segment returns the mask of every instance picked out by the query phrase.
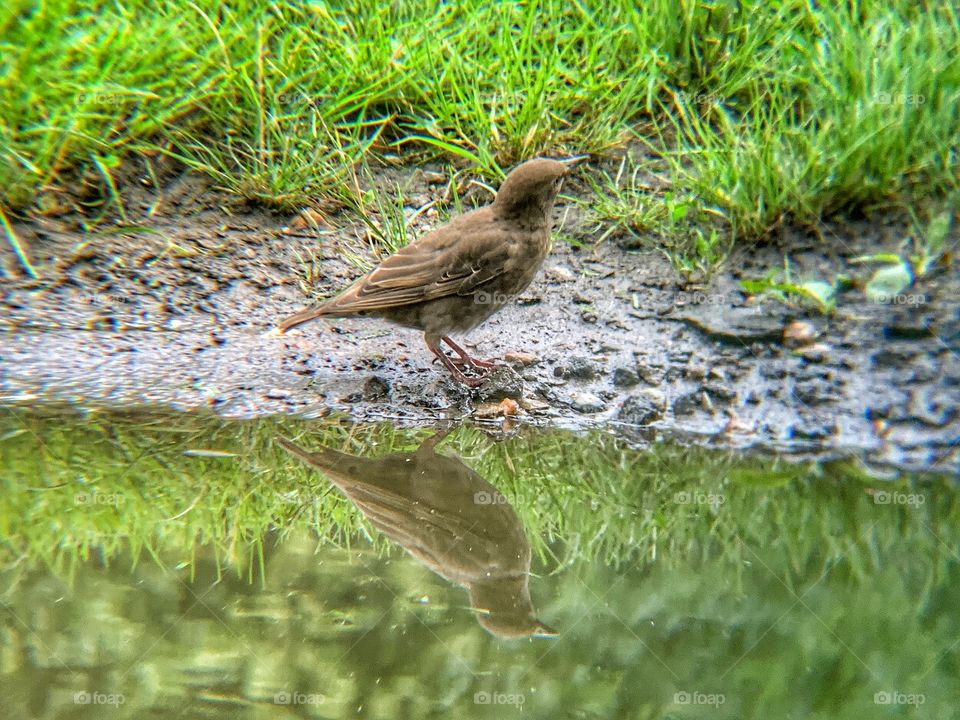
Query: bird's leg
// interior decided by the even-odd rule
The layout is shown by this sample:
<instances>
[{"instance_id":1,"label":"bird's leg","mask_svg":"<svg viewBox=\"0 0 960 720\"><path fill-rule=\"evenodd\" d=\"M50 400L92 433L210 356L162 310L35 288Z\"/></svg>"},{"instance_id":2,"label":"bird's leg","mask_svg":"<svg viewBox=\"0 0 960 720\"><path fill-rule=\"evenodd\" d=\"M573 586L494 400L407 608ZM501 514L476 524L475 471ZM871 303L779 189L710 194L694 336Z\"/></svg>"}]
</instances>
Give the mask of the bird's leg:
<instances>
[{"instance_id":1,"label":"bird's leg","mask_svg":"<svg viewBox=\"0 0 960 720\"><path fill-rule=\"evenodd\" d=\"M455 429L452 427L445 427L422 442L417 451L419 453L430 454L435 453L436 446L441 442Z\"/></svg>"},{"instance_id":2,"label":"bird's leg","mask_svg":"<svg viewBox=\"0 0 960 720\"><path fill-rule=\"evenodd\" d=\"M468 355L463 349L458 346L453 345L451 340L445 336L440 339L443 341L448 342L457 353L456 357L447 356L453 363L463 368L477 369L479 367L472 363L473 358ZM440 358L435 358L433 362L437 362Z\"/></svg>"},{"instance_id":3,"label":"bird's leg","mask_svg":"<svg viewBox=\"0 0 960 720\"><path fill-rule=\"evenodd\" d=\"M491 360L483 360L471 357L467 351L454 342L450 337L445 336L441 338L459 357L462 364L478 369L488 369L496 367L496 363Z\"/></svg>"},{"instance_id":4,"label":"bird's leg","mask_svg":"<svg viewBox=\"0 0 960 720\"><path fill-rule=\"evenodd\" d=\"M437 342L430 339L425 335L424 339L428 347L435 355L444 366L453 376L455 380L469 387L474 388L483 384L484 379L466 376L452 359L445 354Z\"/></svg>"}]
</instances>

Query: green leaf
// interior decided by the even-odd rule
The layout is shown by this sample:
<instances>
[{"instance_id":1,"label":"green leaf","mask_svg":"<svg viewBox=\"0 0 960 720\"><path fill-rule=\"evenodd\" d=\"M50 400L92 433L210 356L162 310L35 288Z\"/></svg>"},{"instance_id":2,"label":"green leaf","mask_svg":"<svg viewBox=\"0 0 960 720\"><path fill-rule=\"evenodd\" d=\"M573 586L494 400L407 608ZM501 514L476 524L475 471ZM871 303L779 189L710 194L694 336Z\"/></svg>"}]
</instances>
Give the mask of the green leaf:
<instances>
[{"instance_id":1,"label":"green leaf","mask_svg":"<svg viewBox=\"0 0 960 720\"><path fill-rule=\"evenodd\" d=\"M927 228L925 240L930 253L935 254L939 253L945 245L950 228L952 217L952 212L943 212L932 218Z\"/></svg>"},{"instance_id":2,"label":"green leaf","mask_svg":"<svg viewBox=\"0 0 960 720\"><path fill-rule=\"evenodd\" d=\"M752 295L757 295L765 292L771 289L772 283L770 279L745 279L740 281L740 284L744 291Z\"/></svg>"},{"instance_id":3,"label":"green leaf","mask_svg":"<svg viewBox=\"0 0 960 720\"><path fill-rule=\"evenodd\" d=\"M914 278L910 267L902 261L898 261L898 263L885 266L877 270L865 286L865 293L870 300L877 302L889 302L912 284Z\"/></svg>"},{"instance_id":4,"label":"green leaf","mask_svg":"<svg viewBox=\"0 0 960 720\"><path fill-rule=\"evenodd\" d=\"M829 312L834 308L834 304L836 291L836 285L822 281L809 281L801 284L798 289L802 295L814 301L823 312Z\"/></svg>"},{"instance_id":5,"label":"green leaf","mask_svg":"<svg viewBox=\"0 0 960 720\"><path fill-rule=\"evenodd\" d=\"M880 262L890 264L898 264L902 262L902 260L900 256L894 253L876 253L878 254L867 255L851 258L849 262L852 264L858 264Z\"/></svg>"}]
</instances>

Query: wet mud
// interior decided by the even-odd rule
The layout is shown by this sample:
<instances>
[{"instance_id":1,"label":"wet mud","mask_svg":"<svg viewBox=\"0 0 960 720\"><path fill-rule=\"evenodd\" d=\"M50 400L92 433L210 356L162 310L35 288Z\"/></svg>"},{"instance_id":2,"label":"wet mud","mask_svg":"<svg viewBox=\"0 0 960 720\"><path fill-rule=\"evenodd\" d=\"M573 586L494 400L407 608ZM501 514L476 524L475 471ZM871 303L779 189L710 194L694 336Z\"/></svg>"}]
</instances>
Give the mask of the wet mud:
<instances>
[{"instance_id":1,"label":"wet mud","mask_svg":"<svg viewBox=\"0 0 960 720\"><path fill-rule=\"evenodd\" d=\"M469 417L485 422L554 424L574 428L602 426L639 443L667 435L724 447L760 447L795 453L861 456L868 464L955 472L960 464L960 282L954 269L942 269L912 288L900 304L872 303L856 290L843 295L831 316L744 293L739 280L763 276L788 253L796 276L830 277L848 270L853 256L898 248L908 230L903 218L855 219L810 232L786 228L761 245L740 247L707 281L686 283L651 241L616 234L594 245L602 233L571 198L585 189L574 185L556 209L560 236L538 277L523 295L462 340L479 357L505 358L505 367L478 391L460 387L431 358L418 333L370 319L319 321L280 337L271 331L277 321L316 297L332 295L361 273L360 260L374 261L366 226L343 208L286 216L235 204L196 176L170 171L159 190L130 180L125 221L101 222L94 232L85 232L86 217L70 208L22 220L13 226L41 273L40 281L24 279L9 247L0 252L3 274L0 349L0 402L32 406L67 402L81 406L161 406L179 409L211 408L224 416L347 414L355 419L417 424ZM435 204L450 192L441 169L386 171L380 182L402 188L413 236L442 221ZM486 189L467 185L465 201L488 202Z\"/></svg>"}]
</instances>

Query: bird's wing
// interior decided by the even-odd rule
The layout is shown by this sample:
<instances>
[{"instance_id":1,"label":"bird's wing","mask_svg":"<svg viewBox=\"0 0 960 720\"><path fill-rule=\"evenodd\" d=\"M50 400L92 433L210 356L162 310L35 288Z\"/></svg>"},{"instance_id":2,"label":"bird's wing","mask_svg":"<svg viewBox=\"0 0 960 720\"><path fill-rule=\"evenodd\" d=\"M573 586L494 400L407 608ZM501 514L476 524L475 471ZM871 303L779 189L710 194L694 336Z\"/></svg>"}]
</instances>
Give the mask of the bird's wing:
<instances>
[{"instance_id":1,"label":"bird's wing","mask_svg":"<svg viewBox=\"0 0 960 720\"><path fill-rule=\"evenodd\" d=\"M408 305L453 295L470 295L505 271L510 258L506 233L492 222L465 228L457 222L429 233L385 259L379 266L360 279L344 293L326 304L326 309L349 313L353 313Z\"/></svg>"},{"instance_id":2,"label":"bird's wing","mask_svg":"<svg viewBox=\"0 0 960 720\"><path fill-rule=\"evenodd\" d=\"M518 540L515 532L500 536L501 527L488 527L481 517L475 517L470 512L463 515L425 504L381 488L366 485L352 488L349 497L374 527L399 544L433 571L453 581L462 583L466 577L475 578L515 564L518 557L523 557L524 535Z\"/></svg>"}]
</instances>

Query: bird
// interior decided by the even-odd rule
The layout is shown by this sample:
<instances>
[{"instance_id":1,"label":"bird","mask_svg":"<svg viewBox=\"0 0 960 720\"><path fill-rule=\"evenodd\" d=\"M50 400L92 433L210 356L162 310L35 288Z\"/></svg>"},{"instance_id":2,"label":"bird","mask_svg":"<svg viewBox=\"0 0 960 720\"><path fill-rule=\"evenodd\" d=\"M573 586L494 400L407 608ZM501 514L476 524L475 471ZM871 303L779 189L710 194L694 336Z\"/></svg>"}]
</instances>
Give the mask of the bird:
<instances>
[{"instance_id":1,"label":"bird","mask_svg":"<svg viewBox=\"0 0 960 720\"><path fill-rule=\"evenodd\" d=\"M583 156L561 161L540 157L520 164L508 174L490 205L459 215L446 224L431 231L391 255L339 295L316 306L305 309L281 321L276 328L281 334L299 325L322 317L379 316L398 325L421 330L427 347L458 382L472 388L482 385L496 366L495 361L474 358L449 335L471 331L529 286L551 248L552 210L563 179L572 163L579 161ZM442 350L441 341L455 353L455 358Z\"/></svg>"},{"instance_id":2,"label":"bird","mask_svg":"<svg viewBox=\"0 0 960 720\"><path fill-rule=\"evenodd\" d=\"M279 435L274 440L290 454L323 473L378 529L436 574L468 589L471 606L480 625L493 635L508 638L557 636L557 632L536 618L529 591L530 546L519 518L501 493L458 458L437 453L436 445L450 432L448 428L428 437L414 452L394 453L377 458L363 458L322 446L312 452Z\"/></svg>"}]
</instances>

